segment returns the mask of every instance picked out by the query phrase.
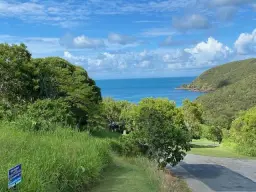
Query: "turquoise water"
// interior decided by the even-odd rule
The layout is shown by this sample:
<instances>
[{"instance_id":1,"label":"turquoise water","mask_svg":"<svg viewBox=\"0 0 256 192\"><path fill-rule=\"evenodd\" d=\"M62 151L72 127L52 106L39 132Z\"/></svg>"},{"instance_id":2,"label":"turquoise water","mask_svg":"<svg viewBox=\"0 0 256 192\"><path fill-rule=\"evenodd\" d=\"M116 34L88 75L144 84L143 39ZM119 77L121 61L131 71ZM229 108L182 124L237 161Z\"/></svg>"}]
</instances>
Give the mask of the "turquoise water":
<instances>
[{"instance_id":1,"label":"turquoise water","mask_svg":"<svg viewBox=\"0 0 256 192\"><path fill-rule=\"evenodd\" d=\"M176 102L177 106L181 106L183 100L187 98L191 100L195 99L203 93L181 90L174 89L180 86L180 85L189 83L193 81L196 77L180 77L178 78L156 78L140 79L106 80L97 80L96 83L101 89L103 97L112 97L118 100L126 100L137 103L143 98L148 97L155 97L153 98L159 97L168 98Z\"/></svg>"}]
</instances>

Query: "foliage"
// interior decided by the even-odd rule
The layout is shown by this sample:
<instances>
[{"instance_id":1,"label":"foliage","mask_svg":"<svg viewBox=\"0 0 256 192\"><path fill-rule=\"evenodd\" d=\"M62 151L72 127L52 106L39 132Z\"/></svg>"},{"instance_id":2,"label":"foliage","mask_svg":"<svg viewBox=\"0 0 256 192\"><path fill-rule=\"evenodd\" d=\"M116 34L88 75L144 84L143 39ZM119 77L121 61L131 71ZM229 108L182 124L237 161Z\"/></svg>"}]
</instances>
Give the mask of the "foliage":
<instances>
[{"instance_id":1,"label":"foliage","mask_svg":"<svg viewBox=\"0 0 256 192\"><path fill-rule=\"evenodd\" d=\"M30 78L30 74L28 64L31 59L31 54L27 50L25 44L16 45L0 44L0 77L1 75L0 82L0 98L6 98L7 101L12 102L20 102L24 100L28 100L31 99L31 91L30 87L31 83Z\"/></svg>"},{"instance_id":2,"label":"foliage","mask_svg":"<svg viewBox=\"0 0 256 192\"><path fill-rule=\"evenodd\" d=\"M222 128L221 130L221 128L217 126L213 126L201 125L202 131L202 137L203 137L211 141L217 142L221 143L223 138Z\"/></svg>"},{"instance_id":3,"label":"foliage","mask_svg":"<svg viewBox=\"0 0 256 192\"><path fill-rule=\"evenodd\" d=\"M183 103L182 107L182 111L184 116L184 120L186 125L191 132L193 139L200 139L202 134L201 126L200 126L202 123L202 111L199 104L194 102L192 102L188 100L184 100Z\"/></svg>"},{"instance_id":4,"label":"foliage","mask_svg":"<svg viewBox=\"0 0 256 192\"><path fill-rule=\"evenodd\" d=\"M222 65L208 70L201 75L189 85L186 86L192 89L197 89L203 91L211 90L212 92L202 95L195 101L201 104L203 112L203 119L206 124L217 126L228 129L230 128L231 123L239 112L246 110L256 105L256 83L255 85L256 77L256 59L247 59L249 60L238 61Z\"/></svg>"},{"instance_id":5,"label":"foliage","mask_svg":"<svg viewBox=\"0 0 256 192\"><path fill-rule=\"evenodd\" d=\"M121 141L124 146L123 154L129 155L146 154L150 158L157 160L159 167L163 168L168 163L175 165L181 160L182 160L185 154L184 152L190 149L189 143L190 139L189 132L185 125L182 114L180 109L176 108L175 104L167 99L159 99L148 98L141 100L139 104L135 107L132 108L136 111L131 112L134 119L133 124L135 129L128 135L123 136Z\"/></svg>"},{"instance_id":6,"label":"foliage","mask_svg":"<svg viewBox=\"0 0 256 192\"><path fill-rule=\"evenodd\" d=\"M224 87L237 82L243 79L247 76L254 75L256 71L256 59L246 59L248 60L237 61L218 66L210 69L206 71L198 77L190 84L185 86L185 87L193 89L202 90L202 91L213 90Z\"/></svg>"},{"instance_id":7,"label":"foliage","mask_svg":"<svg viewBox=\"0 0 256 192\"><path fill-rule=\"evenodd\" d=\"M104 168L109 165L111 161L108 144L103 140L96 139L89 136L88 134L75 131L68 128L57 127L55 131L45 132L23 132L13 124L1 122L0 127L1 132L0 137L1 154L0 163L0 191L6 191L7 180L6 171L10 168L20 163L22 164L23 173L22 176L22 181L17 188L22 192L33 191L87 191L100 177Z\"/></svg>"},{"instance_id":8,"label":"foliage","mask_svg":"<svg viewBox=\"0 0 256 192\"><path fill-rule=\"evenodd\" d=\"M62 99L50 100L52 99L46 99L42 100L38 100L31 104L27 106L27 108L26 115L30 117L36 121L37 120L46 120L51 123L60 123L64 125L68 125L75 126L75 121L74 114L71 113L70 107L67 102L66 102Z\"/></svg>"},{"instance_id":9,"label":"foliage","mask_svg":"<svg viewBox=\"0 0 256 192\"><path fill-rule=\"evenodd\" d=\"M114 99L110 98L106 98L103 100L103 104L102 115L105 120L105 123L108 123L111 130L114 131L118 132L123 133L124 130L131 129L129 126L128 122L132 120L130 115L129 115L128 111L130 111L134 105L130 103L127 101L115 101Z\"/></svg>"},{"instance_id":10,"label":"foliage","mask_svg":"<svg viewBox=\"0 0 256 192\"><path fill-rule=\"evenodd\" d=\"M256 111L256 107L254 107L233 121L231 126L229 140L235 143L236 143L236 148L240 153L251 156L256 156Z\"/></svg>"},{"instance_id":11,"label":"foliage","mask_svg":"<svg viewBox=\"0 0 256 192\"><path fill-rule=\"evenodd\" d=\"M26 105L32 102L33 103L39 100L49 99L54 100L62 99L63 103L65 103L65 109L60 110L68 110L67 114L72 116L72 123L68 121L68 124L75 124L81 131L89 127L89 125L95 125L95 121L99 120L98 114L101 109L100 104L102 100L100 90L92 79L88 75L86 71L82 68L74 65L63 59L58 57L53 57L32 59L30 54L24 44L16 45L0 44L0 73L1 77L0 84L0 98L10 106L22 105ZM57 115L55 111L50 112L51 106L47 104L47 112ZM10 109L6 109L6 105L0 105L2 106L0 110L7 110L6 112L10 113ZM56 117L56 121L58 119L60 117ZM43 104L44 100L40 102ZM45 101L46 103L52 101ZM42 117L48 118L45 116Z\"/></svg>"}]
</instances>

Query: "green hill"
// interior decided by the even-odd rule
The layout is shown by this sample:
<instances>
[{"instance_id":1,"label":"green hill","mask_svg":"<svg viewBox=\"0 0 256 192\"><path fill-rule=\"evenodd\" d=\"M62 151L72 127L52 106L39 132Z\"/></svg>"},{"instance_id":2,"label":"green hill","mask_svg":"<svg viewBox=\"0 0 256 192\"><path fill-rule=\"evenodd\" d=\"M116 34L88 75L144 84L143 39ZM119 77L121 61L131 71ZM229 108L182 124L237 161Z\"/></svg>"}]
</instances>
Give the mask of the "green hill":
<instances>
[{"instance_id":1,"label":"green hill","mask_svg":"<svg viewBox=\"0 0 256 192\"><path fill-rule=\"evenodd\" d=\"M191 84L187 85L183 85L182 88L198 90L203 91L212 91L217 89L237 82L243 79L248 76L253 75L256 73L256 59L246 59L248 60L237 61L229 63L219 66L212 68L206 71L193 81Z\"/></svg>"},{"instance_id":2,"label":"green hill","mask_svg":"<svg viewBox=\"0 0 256 192\"><path fill-rule=\"evenodd\" d=\"M196 100L202 105L204 113L203 114L203 119L209 124L220 125L224 127L229 127L231 122L240 111L246 110L256 105L256 59L249 59L247 60L234 62L222 65L211 69L205 72L201 75L189 85L188 84L186 88L206 91L207 90L211 90L211 92L203 95Z\"/></svg>"}]
</instances>

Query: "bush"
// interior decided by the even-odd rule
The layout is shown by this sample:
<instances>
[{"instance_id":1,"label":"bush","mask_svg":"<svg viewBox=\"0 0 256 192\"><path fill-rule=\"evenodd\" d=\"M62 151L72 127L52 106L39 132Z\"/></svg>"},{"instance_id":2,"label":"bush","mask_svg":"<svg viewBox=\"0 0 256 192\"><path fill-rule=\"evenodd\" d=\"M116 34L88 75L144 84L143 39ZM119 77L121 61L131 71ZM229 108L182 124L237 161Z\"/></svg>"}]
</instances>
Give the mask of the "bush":
<instances>
[{"instance_id":1,"label":"bush","mask_svg":"<svg viewBox=\"0 0 256 192\"><path fill-rule=\"evenodd\" d=\"M237 151L243 154L251 156L256 156L256 111L256 107L254 107L243 114L235 120L232 123L229 136L230 141L236 143L236 147L235 147Z\"/></svg>"},{"instance_id":2,"label":"bush","mask_svg":"<svg viewBox=\"0 0 256 192\"><path fill-rule=\"evenodd\" d=\"M1 122L0 127L0 144L1 148L0 169L0 191L6 191L7 179L7 170L12 167L20 163L22 164L22 181L18 187L20 192L35 191L61 191L65 192L80 191L87 191L89 187L99 179L102 171L111 161L109 150L109 146L106 141L93 138L84 132L82 133L66 128L57 127L55 131L47 132L25 132L18 130L13 124Z\"/></svg>"},{"instance_id":3,"label":"bush","mask_svg":"<svg viewBox=\"0 0 256 192\"><path fill-rule=\"evenodd\" d=\"M180 109L176 108L175 104L167 99L158 99L148 98L142 100L136 107L132 107L134 111L129 113L133 121L127 122L132 124L128 127L133 127L133 131L127 136L122 136L121 142L123 147L123 153L128 156L144 154L158 162L158 166L162 168L166 166L167 163L171 163L172 165L176 165L185 155L185 151L187 151L191 148L189 143L191 139L187 128L184 122L183 115Z\"/></svg>"},{"instance_id":4,"label":"bush","mask_svg":"<svg viewBox=\"0 0 256 192\"><path fill-rule=\"evenodd\" d=\"M26 113L27 116L36 121L43 121L47 120L47 122L54 123L59 123L65 125L75 126L76 124L74 116L71 112L70 106L62 99L50 100L52 99L45 99L43 100L38 100L32 104L28 105Z\"/></svg>"},{"instance_id":5,"label":"bush","mask_svg":"<svg viewBox=\"0 0 256 192\"><path fill-rule=\"evenodd\" d=\"M212 141L221 143L223 138L223 132L221 128L217 126L211 126L205 125L201 125L202 133L202 137Z\"/></svg>"}]
</instances>

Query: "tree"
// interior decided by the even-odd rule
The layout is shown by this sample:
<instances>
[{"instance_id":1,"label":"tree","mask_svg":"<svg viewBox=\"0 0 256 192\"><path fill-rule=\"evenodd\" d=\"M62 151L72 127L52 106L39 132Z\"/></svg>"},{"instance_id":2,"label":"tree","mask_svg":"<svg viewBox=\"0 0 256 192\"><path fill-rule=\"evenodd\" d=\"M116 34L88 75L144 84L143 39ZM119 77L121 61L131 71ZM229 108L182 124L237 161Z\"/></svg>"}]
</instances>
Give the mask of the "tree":
<instances>
[{"instance_id":1,"label":"tree","mask_svg":"<svg viewBox=\"0 0 256 192\"><path fill-rule=\"evenodd\" d=\"M55 100L62 99L69 107L70 112L74 115L76 126L81 130L88 128L88 124L89 120L93 125L96 120L92 118L98 118L96 114L98 114L100 109L100 104L102 100L101 95L100 88L96 86L95 82L91 79L83 68L76 66L61 58L55 57L32 59L31 55L24 44L16 45L0 44L0 74L2 78L0 80L0 97L5 103L9 103L13 106L22 103L25 105L36 102L38 100L50 99Z\"/></svg>"},{"instance_id":2,"label":"tree","mask_svg":"<svg viewBox=\"0 0 256 192\"><path fill-rule=\"evenodd\" d=\"M193 138L196 139L200 139L202 132L200 124L202 124L202 111L200 106L198 103L192 102L186 99L186 100L183 101L182 111L184 116L184 120L186 125L191 132Z\"/></svg>"},{"instance_id":3,"label":"tree","mask_svg":"<svg viewBox=\"0 0 256 192\"><path fill-rule=\"evenodd\" d=\"M31 85L30 71L28 65L31 59L31 55L24 44L16 45L0 44L0 77L1 75L0 82L0 97L12 103L17 102L25 101L30 99L30 89L27 88Z\"/></svg>"},{"instance_id":4,"label":"tree","mask_svg":"<svg viewBox=\"0 0 256 192\"><path fill-rule=\"evenodd\" d=\"M137 145L142 146L147 146L148 150L147 153L148 157L157 160L159 167L164 168L168 162L175 165L182 160L185 155L185 151L187 151L191 148L189 143L191 140L188 129L186 128L181 111L175 107L175 103L171 102L167 99L158 99L148 98L142 100L138 105L137 111L136 126L135 130L132 132L137 132L137 137L135 137Z\"/></svg>"}]
</instances>

